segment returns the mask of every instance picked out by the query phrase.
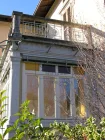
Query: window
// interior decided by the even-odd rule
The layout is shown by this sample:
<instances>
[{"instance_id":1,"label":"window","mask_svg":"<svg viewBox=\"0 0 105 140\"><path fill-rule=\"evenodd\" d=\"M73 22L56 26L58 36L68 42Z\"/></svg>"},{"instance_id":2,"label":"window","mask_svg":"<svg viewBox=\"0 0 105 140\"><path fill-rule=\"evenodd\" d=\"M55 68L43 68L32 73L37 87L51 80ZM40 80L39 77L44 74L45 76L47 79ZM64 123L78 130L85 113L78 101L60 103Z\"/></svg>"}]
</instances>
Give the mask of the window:
<instances>
[{"instance_id":1,"label":"window","mask_svg":"<svg viewBox=\"0 0 105 140\"><path fill-rule=\"evenodd\" d=\"M53 65L42 65L42 71L47 72L55 72L55 66Z\"/></svg>"},{"instance_id":2,"label":"window","mask_svg":"<svg viewBox=\"0 0 105 140\"><path fill-rule=\"evenodd\" d=\"M71 22L71 15L70 6L63 15L63 19L64 21L68 21Z\"/></svg>"},{"instance_id":3,"label":"window","mask_svg":"<svg viewBox=\"0 0 105 140\"><path fill-rule=\"evenodd\" d=\"M37 117L38 115L38 77L34 75L27 75L27 93L26 97L27 95L27 100L30 100L29 106L30 112L34 113Z\"/></svg>"},{"instance_id":4,"label":"window","mask_svg":"<svg viewBox=\"0 0 105 140\"><path fill-rule=\"evenodd\" d=\"M59 81L60 95L60 117L62 118L66 118L70 117L71 114L70 109L70 79L68 78L60 78Z\"/></svg>"},{"instance_id":5,"label":"window","mask_svg":"<svg viewBox=\"0 0 105 140\"><path fill-rule=\"evenodd\" d=\"M26 99L30 100L30 102L29 106L30 112L34 113L36 116L40 117L40 114L41 114L41 117L48 119L53 118L68 118L71 116L72 116L74 110L73 109L75 104L75 110L76 110L74 114L75 114L78 116L82 117L86 116L85 106L84 99L84 89L83 78L82 80L83 75L78 75L79 74L77 70L78 69L82 69L78 67L68 66L48 65L41 64L43 65L40 65L38 66L43 68L37 70L39 71L25 70L25 74L26 80L23 79L25 87L26 88L24 93L25 93ZM77 74L78 76L78 79L74 78L76 77ZM40 110L41 111L43 112L40 113ZM74 101L73 99L74 97Z\"/></svg>"},{"instance_id":6,"label":"window","mask_svg":"<svg viewBox=\"0 0 105 140\"><path fill-rule=\"evenodd\" d=\"M78 79L74 79L74 85L75 99L76 111L76 115L83 117L87 116L86 115L85 107L84 102L84 94L83 81L82 79L76 80Z\"/></svg>"},{"instance_id":7,"label":"window","mask_svg":"<svg viewBox=\"0 0 105 140\"><path fill-rule=\"evenodd\" d=\"M27 63L26 61L25 66L25 70L32 70L39 71L39 64L37 63Z\"/></svg>"},{"instance_id":8,"label":"window","mask_svg":"<svg viewBox=\"0 0 105 140\"><path fill-rule=\"evenodd\" d=\"M54 89L55 85L54 81L54 77L46 76L43 77L44 87L44 117L46 118L50 117L54 118L55 114L55 107L54 102L55 90Z\"/></svg>"},{"instance_id":9,"label":"window","mask_svg":"<svg viewBox=\"0 0 105 140\"><path fill-rule=\"evenodd\" d=\"M67 9L67 16L69 23L71 20L71 18L70 7Z\"/></svg>"},{"instance_id":10,"label":"window","mask_svg":"<svg viewBox=\"0 0 105 140\"><path fill-rule=\"evenodd\" d=\"M59 66L58 68L58 72L61 73L70 74L70 67L63 66Z\"/></svg>"},{"instance_id":11,"label":"window","mask_svg":"<svg viewBox=\"0 0 105 140\"><path fill-rule=\"evenodd\" d=\"M84 75L85 73L85 71L82 67L76 66L74 67L73 68L73 73L77 75Z\"/></svg>"},{"instance_id":12,"label":"window","mask_svg":"<svg viewBox=\"0 0 105 140\"><path fill-rule=\"evenodd\" d=\"M66 13L64 13L63 18L64 21L66 21Z\"/></svg>"}]
</instances>

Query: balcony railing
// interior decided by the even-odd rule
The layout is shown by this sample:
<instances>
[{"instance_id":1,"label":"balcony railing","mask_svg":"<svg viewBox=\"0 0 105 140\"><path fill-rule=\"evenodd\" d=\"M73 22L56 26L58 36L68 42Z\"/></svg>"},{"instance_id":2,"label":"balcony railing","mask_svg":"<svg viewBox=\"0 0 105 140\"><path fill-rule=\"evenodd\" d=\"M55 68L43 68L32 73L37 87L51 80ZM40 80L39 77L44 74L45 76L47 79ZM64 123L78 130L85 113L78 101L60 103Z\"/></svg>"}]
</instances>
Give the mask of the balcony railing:
<instances>
[{"instance_id":1,"label":"balcony railing","mask_svg":"<svg viewBox=\"0 0 105 140\"><path fill-rule=\"evenodd\" d=\"M82 25L82 26L78 24L74 24L69 22L67 22L56 20L40 18L39 16L39 18L31 16L24 15L22 19L21 17L21 22L20 31L22 35L35 36L47 38L62 40L71 41L79 42L88 43L88 28L90 27L86 26Z\"/></svg>"},{"instance_id":2,"label":"balcony railing","mask_svg":"<svg viewBox=\"0 0 105 140\"><path fill-rule=\"evenodd\" d=\"M94 39L93 40L93 35L96 34L102 37L105 37L105 33L92 27L91 25L84 25L68 22L57 20L49 19L38 17L33 16L29 15L26 15L22 13L16 12L13 13L12 28L10 33L10 37L11 35L16 37L17 38L18 36L25 35L29 36L40 37L54 39L69 41L82 43L86 43L90 49L91 45L92 46Z\"/></svg>"}]
</instances>

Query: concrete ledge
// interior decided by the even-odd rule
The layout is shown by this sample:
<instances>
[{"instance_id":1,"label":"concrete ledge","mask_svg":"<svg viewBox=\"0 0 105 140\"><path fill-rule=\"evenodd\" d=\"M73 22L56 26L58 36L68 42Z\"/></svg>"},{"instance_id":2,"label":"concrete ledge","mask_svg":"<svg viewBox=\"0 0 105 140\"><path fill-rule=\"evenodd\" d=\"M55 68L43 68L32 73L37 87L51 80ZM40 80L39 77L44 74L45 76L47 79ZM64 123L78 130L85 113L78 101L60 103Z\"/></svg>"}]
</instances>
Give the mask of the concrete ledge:
<instances>
[{"instance_id":1,"label":"concrete ledge","mask_svg":"<svg viewBox=\"0 0 105 140\"><path fill-rule=\"evenodd\" d=\"M69 59L65 59L53 58L43 57L33 56L29 56L25 55L27 56L23 55L22 58L23 61L28 62L39 62L49 64L49 63L52 64L50 63L55 64L60 64L67 65L65 64L70 65L78 65L79 63L79 61Z\"/></svg>"},{"instance_id":2,"label":"concrete ledge","mask_svg":"<svg viewBox=\"0 0 105 140\"><path fill-rule=\"evenodd\" d=\"M66 47L70 47L75 49L79 46L84 47L82 48L87 48L88 46L88 44L78 42L68 41L63 40L53 39L41 37L36 37L32 36L22 35L22 41L30 42L44 44L50 44L60 46Z\"/></svg>"},{"instance_id":3,"label":"concrete ledge","mask_svg":"<svg viewBox=\"0 0 105 140\"><path fill-rule=\"evenodd\" d=\"M55 121L59 123L62 122L70 124L70 126L74 126L76 124L84 123L86 120L86 118L82 119L83 118L79 119L81 118L71 118L69 119L44 119L41 121L43 126L46 127L48 127L51 123L55 123L53 122Z\"/></svg>"}]
</instances>

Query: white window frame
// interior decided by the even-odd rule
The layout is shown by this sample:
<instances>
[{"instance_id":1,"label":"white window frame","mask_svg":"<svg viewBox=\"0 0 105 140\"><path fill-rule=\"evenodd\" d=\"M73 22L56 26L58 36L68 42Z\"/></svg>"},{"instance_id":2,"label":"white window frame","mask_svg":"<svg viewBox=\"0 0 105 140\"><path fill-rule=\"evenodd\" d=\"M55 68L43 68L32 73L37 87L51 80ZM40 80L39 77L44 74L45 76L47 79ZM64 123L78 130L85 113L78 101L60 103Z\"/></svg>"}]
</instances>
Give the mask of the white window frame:
<instances>
[{"instance_id":1,"label":"white window frame","mask_svg":"<svg viewBox=\"0 0 105 140\"><path fill-rule=\"evenodd\" d=\"M55 65L56 69L55 68L55 73L51 72L42 72L42 65L38 66L40 67L39 71L27 70L25 70L25 64L23 63L22 79L22 101L23 103L26 99L26 91L27 93L26 89L27 91L26 85L27 87L27 75L35 75L39 77L39 79L41 78L39 85L38 96L38 117L40 117L44 118L44 99L43 84L43 76L48 76L48 75L52 77L55 77L58 81L56 82L59 82L59 80L62 76L62 78L66 78L70 79L70 95L71 103L70 107L72 108L70 108L71 116L67 119L71 118L76 117L75 99L74 88L74 78L79 79L83 79L84 76L78 75L79 76L75 76L75 74L73 74L72 66L70 66L71 68L71 73L69 74L64 74L58 73L58 65ZM60 85L56 84L56 89L57 93L59 93L59 94L55 94L56 95L55 98L55 116L54 118L50 117L52 118L49 117L44 119L53 119L57 118L60 119L60 107L58 105L56 98L59 99L60 96L59 88L59 86Z\"/></svg>"}]
</instances>

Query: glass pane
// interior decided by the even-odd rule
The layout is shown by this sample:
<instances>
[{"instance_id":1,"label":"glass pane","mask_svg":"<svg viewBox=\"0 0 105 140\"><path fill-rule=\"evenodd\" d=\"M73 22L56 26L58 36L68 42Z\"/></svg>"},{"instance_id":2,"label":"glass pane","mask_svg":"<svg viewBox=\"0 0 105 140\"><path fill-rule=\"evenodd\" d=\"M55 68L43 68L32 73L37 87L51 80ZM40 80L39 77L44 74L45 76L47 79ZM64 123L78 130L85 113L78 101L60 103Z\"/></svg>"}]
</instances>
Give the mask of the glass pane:
<instances>
[{"instance_id":1,"label":"glass pane","mask_svg":"<svg viewBox=\"0 0 105 140\"><path fill-rule=\"evenodd\" d=\"M30 100L29 106L30 112L34 113L37 117L38 113L38 77L34 75L27 75L27 99Z\"/></svg>"},{"instance_id":2,"label":"glass pane","mask_svg":"<svg viewBox=\"0 0 105 140\"><path fill-rule=\"evenodd\" d=\"M84 90L83 85L83 81L81 78L80 80L74 79L74 85L75 99L76 109L76 113L78 116L85 117L86 115L84 101Z\"/></svg>"},{"instance_id":3,"label":"glass pane","mask_svg":"<svg viewBox=\"0 0 105 140\"><path fill-rule=\"evenodd\" d=\"M30 70L39 71L39 64L37 63L25 63L25 70Z\"/></svg>"},{"instance_id":4,"label":"glass pane","mask_svg":"<svg viewBox=\"0 0 105 140\"><path fill-rule=\"evenodd\" d=\"M64 13L63 18L64 21L66 21L66 13Z\"/></svg>"},{"instance_id":5,"label":"glass pane","mask_svg":"<svg viewBox=\"0 0 105 140\"><path fill-rule=\"evenodd\" d=\"M43 77L44 79L44 116L47 117L54 117L55 115L55 107L54 103L55 89L54 90L55 86L54 81L54 77L45 76Z\"/></svg>"},{"instance_id":6,"label":"glass pane","mask_svg":"<svg viewBox=\"0 0 105 140\"><path fill-rule=\"evenodd\" d=\"M49 72L55 72L55 66L53 65L42 65L42 71Z\"/></svg>"},{"instance_id":7,"label":"glass pane","mask_svg":"<svg viewBox=\"0 0 105 140\"><path fill-rule=\"evenodd\" d=\"M76 66L78 67L73 67L73 73L79 75L84 75L85 73L84 69L82 67Z\"/></svg>"},{"instance_id":8,"label":"glass pane","mask_svg":"<svg viewBox=\"0 0 105 140\"><path fill-rule=\"evenodd\" d=\"M58 66L58 72L61 73L65 73L70 74L70 67L62 66Z\"/></svg>"},{"instance_id":9,"label":"glass pane","mask_svg":"<svg viewBox=\"0 0 105 140\"><path fill-rule=\"evenodd\" d=\"M71 22L71 17L70 8L70 6L67 10L68 21Z\"/></svg>"},{"instance_id":10,"label":"glass pane","mask_svg":"<svg viewBox=\"0 0 105 140\"><path fill-rule=\"evenodd\" d=\"M59 81L60 93L60 117L62 118L66 118L70 116L70 79L65 78L61 78Z\"/></svg>"}]
</instances>

